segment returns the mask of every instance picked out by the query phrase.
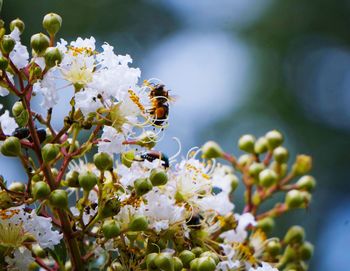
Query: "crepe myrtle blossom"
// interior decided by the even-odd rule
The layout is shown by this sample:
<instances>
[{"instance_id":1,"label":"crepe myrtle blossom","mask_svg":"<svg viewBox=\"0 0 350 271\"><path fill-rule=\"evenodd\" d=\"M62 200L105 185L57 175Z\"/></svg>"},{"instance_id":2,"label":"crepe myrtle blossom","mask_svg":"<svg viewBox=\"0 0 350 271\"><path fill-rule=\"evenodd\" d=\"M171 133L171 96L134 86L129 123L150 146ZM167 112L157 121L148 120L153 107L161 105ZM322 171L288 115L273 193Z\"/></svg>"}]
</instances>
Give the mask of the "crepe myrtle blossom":
<instances>
[{"instance_id":1,"label":"crepe myrtle blossom","mask_svg":"<svg viewBox=\"0 0 350 271\"><path fill-rule=\"evenodd\" d=\"M132 66L132 58L128 55L120 55L108 42L98 46L94 37L76 38L71 41L59 39L58 35L63 19L55 13L48 13L43 20L44 33L34 34L30 40L30 49L21 44L21 37L26 25L19 19L13 20L6 29L0 24L0 97L9 97L9 109L0 104L0 150L3 159L18 159L25 178L19 180L5 179L0 172L0 270L69 270L80 271L93 269L149 271L154 270L187 271L244 271L307 270L307 264L313 253L313 245L307 241L304 229L297 225L291 226L284 235L274 236L271 229L277 226L274 219L297 208L308 208L317 181L311 176L312 158L306 155L298 155L292 163L287 149L283 144L284 136L275 129L258 138L248 134L238 139L238 148L245 153L238 157L227 151L214 141L208 141L201 146L190 149L185 157L180 158L182 153L181 141L175 137L179 150L171 156L159 148L158 141L164 137L168 122L168 115L172 113L172 99L167 85L157 79L141 80L141 70ZM57 110L61 103L60 96L69 101L67 113ZM285 196L278 203L264 205L277 193ZM51 121L60 111L61 125ZM37 101L44 110L33 110Z\"/></svg>"}]
</instances>

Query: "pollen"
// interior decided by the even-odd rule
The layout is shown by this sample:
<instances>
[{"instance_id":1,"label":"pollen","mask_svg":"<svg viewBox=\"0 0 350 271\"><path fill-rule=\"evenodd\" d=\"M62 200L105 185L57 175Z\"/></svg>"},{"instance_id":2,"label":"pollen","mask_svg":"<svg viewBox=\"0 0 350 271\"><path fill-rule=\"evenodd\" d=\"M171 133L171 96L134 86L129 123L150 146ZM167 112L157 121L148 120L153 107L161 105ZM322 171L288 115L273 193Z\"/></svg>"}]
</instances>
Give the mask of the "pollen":
<instances>
[{"instance_id":1,"label":"pollen","mask_svg":"<svg viewBox=\"0 0 350 271\"><path fill-rule=\"evenodd\" d=\"M130 99L132 100L135 105L137 105L140 110L144 112L145 110L145 109L141 102L139 97L137 95L133 90L129 89L128 91Z\"/></svg>"},{"instance_id":2,"label":"pollen","mask_svg":"<svg viewBox=\"0 0 350 271\"><path fill-rule=\"evenodd\" d=\"M20 212L18 211L20 210L16 209L14 210L0 210L0 218L4 220L7 219L9 219Z\"/></svg>"},{"instance_id":3,"label":"pollen","mask_svg":"<svg viewBox=\"0 0 350 271\"><path fill-rule=\"evenodd\" d=\"M89 48L85 47L80 47L68 46L68 48L71 52L72 51L73 56L77 56L77 55L85 53L86 54L90 55L94 54L94 51Z\"/></svg>"}]
</instances>

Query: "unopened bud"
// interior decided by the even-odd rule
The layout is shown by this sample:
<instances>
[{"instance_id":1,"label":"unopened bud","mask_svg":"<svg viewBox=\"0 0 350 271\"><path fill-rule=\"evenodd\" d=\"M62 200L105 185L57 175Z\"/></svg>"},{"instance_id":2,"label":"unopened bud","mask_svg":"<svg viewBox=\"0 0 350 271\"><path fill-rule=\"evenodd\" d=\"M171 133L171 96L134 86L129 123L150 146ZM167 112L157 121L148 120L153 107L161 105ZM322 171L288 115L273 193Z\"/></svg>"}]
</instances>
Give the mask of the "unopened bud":
<instances>
[{"instance_id":1,"label":"unopened bud","mask_svg":"<svg viewBox=\"0 0 350 271\"><path fill-rule=\"evenodd\" d=\"M29 115L28 111L24 108L23 103L20 101L16 101L18 102L15 102L12 108L12 113L14 117L16 122L20 127L24 127L27 123L29 119Z\"/></svg>"},{"instance_id":2,"label":"unopened bud","mask_svg":"<svg viewBox=\"0 0 350 271\"><path fill-rule=\"evenodd\" d=\"M288 150L285 148L280 146L280 147L275 148L273 152L273 156L275 160L276 161L281 164L284 163L286 163L288 161L289 155Z\"/></svg>"},{"instance_id":3,"label":"unopened bud","mask_svg":"<svg viewBox=\"0 0 350 271\"><path fill-rule=\"evenodd\" d=\"M135 156L135 151L133 150L132 150L125 152L121 153L120 159L121 157L121 163L127 167L130 168L134 160Z\"/></svg>"},{"instance_id":4,"label":"unopened bud","mask_svg":"<svg viewBox=\"0 0 350 271\"><path fill-rule=\"evenodd\" d=\"M182 271L183 265L182 261L177 257L173 257L174 267L174 271Z\"/></svg>"},{"instance_id":5,"label":"unopened bud","mask_svg":"<svg viewBox=\"0 0 350 271\"><path fill-rule=\"evenodd\" d=\"M216 268L216 264L214 260L210 257L200 257L198 263L198 271L214 271Z\"/></svg>"},{"instance_id":6,"label":"unopened bud","mask_svg":"<svg viewBox=\"0 0 350 271\"><path fill-rule=\"evenodd\" d=\"M245 154L241 155L238 159L238 164L242 167L248 166L252 161L253 160L250 154Z\"/></svg>"},{"instance_id":7,"label":"unopened bud","mask_svg":"<svg viewBox=\"0 0 350 271\"><path fill-rule=\"evenodd\" d=\"M258 221L257 227L261 229L265 232L268 232L272 230L275 225L275 222L273 218L269 217L266 217Z\"/></svg>"},{"instance_id":8,"label":"unopened bud","mask_svg":"<svg viewBox=\"0 0 350 271\"><path fill-rule=\"evenodd\" d=\"M45 34L41 33L36 33L38 34L35 34L31 37L31 41L30 41L32 49L34 50L37 55L42 55L49 46L50 45L50 41L48 37Z\"/></svg>"},{"instance_id":9,"label":"unopened bud","mask_svg":"<svg viewBox=\"0 0 350 271\"><path fill-rule=\"evenodd\" d=\"M144 231L148 229L148 221L146 217L141 215L134 215L131 219L130 224L129 222L128 229L131 231Z\"/></svg>"},{"instance_id":10,"label":"unopened bud","mask_svg":"<svg viewBox=\"0 0 350 271\"><path fill-rule=\"evenodd\" d=\"M197 258L193 260L190 262L190 270L193 271L198 271L199 258Z\"/></svg>"},{"instance_id":11,"label":"unopened bud","mask_svg":"<svg viewBox=\"0 0 350 271\"><path fill-rule=\"evenodd\" d=\"M47 163L51 162L52 161L56 158L60 151L60 149L58 145L57 144L53 144L49 143L45 145L44 146L42 149L42 154L43 160Z\"/></svg>"},{"instance_id":12,"label":"unopened bud","mask_svg":"<svg viewBox=\"0 0 350 271\"><path fill-rule=\"evenodd\" d=\"M145 260L146 262L147 270L154 270L158 267L155 264L154 259L155 261L155 259L158 255L158 253L151 253L146 256L146 260Z\"/></svg>"},{"instance_id":13,"label":"unopened bud","mask_svg":"<svg viewBox=\"0 0 350 271\"><path fill-rule=\"evenodd\" d=\"M287 232L284 238L284 242L287 244L301 243L304 241L305 237L305 232L303 228L299 226L296 226L298 225L290 227L290 228Z\"/></svg>"},{"instance_id":14,"label":"unopened bud","mask_svg":"<svg viewBox=\"0 0 350 271\"><path fill-rule=\"evenodd\" d=\"M218 158L223 156L224 153L219 144L213 141L207 141L202 147L203 158L208 159Z\"/></svg>"},{"instance_id":15,"label":"unopened bud","mask_svg":"<svg viewBox=\"0 0 350 271\"><path fill-rule=\"evenodd\" d=\"M302 194L299 190L294 189L290 191L286 194L285 201L285 202L289 209L295 208L300 208L304 202L304 198Z\"/></svg>"},{"instance_id":16,"label":"unopened bud","mask_svg":"<svg viewBox=\"0 0 350 271\"><path fill-rule=\"evenodd\" d=\"M152 184L152 185L156 186L165 185L168 181L168 177L166 171L162 169L157 169L155 168L151 170L150 176L149 178Z\"/></svg>"},{"instance_id":17,"label":"unopened bud","mask_svg":"<svg viewBox=\"0 0 350 271\"><path fill-rule=\"evenodd\" d=\"M49 201L52 206L56 208L67 208L68 206L68 196L66 191L61 189L57 189L57 190L52 191L49 198Z\"/></svg>"},{"instance_id":18,"label":"unopened bud","mask_svg":"<svg viewBox=\"0 0 350 271\"><path fill-rule=\"evenodd\" d=\"M183 264L184 268L189 268L190 266L190 262L196 258L196 255L192 252L188 250L186 250L182 251L179 255L179 259L180 258Z\"/></svg>"},{"instance_id":19,"label":"unopened bud","mask_svg":"<svg viewBox=\"0 0 350 271\"><path fill-rule=\"evenodd\" d=\"M311 259L312 255L313 255L314 247L310 242L304 242L299 249L299 253L302 260L307 260Z\"/></svg>"},{"instance_id":20,"label":"unopened bud","mask_svg":"<svg viewBox=\"0 0 350 271\"><path fill-rule=\"evenodd\" d=\"M256 162L252 163L249 167L249 175L253 177L257 177L261 171L263 171L265 169L265 165L263 163L259 163Z\"/></svg>"},{"instance_id":21,"label":"unopened bud","mask_svg":"<svg viewBox=\"0 0 350 271\"><path fill-rule=\"evenodd\" d=\"M261 171L259 175L259 184L264 187L266 188L270 187L277 182L277 175L273 170L269 169L264 169L266 170Z\"/></svg>"},{"instance_id":22,"label":"unopened bud","mask_svg":"<svg viewBox=\"0 0 350 271\"><path fill-rule=\"evenodd\" d=\"M113 169L113 161L112 157L108 154L103 152L99 153L96 153L93 158L94 163L95 165L100 171L109 170Z\"/></svg>"},{"instance_id":23,"label":"unopened bud","mask_svg":"<svg viewBox=\"0 0 350 271\"><path fill-rule=\"evenodd\" d=\"M105 218L113 216L118 214L120 210L120 202L119 198L111 198L109 199L108 199L100 210L99 214L101 218Z\"/></svg>"},{"instance_id":24,"label":"unopened bud","mask_svg":"<svg viewBox=\"0 0 350 271\"><path fill-rule=\"evenodd\" d=\"M79 182L78 177L79 179L79 173L76 171L71 171L67 173L66 177L65 181L66 180L68 186L73 187L79 187Z\"/></svg>"},{"instance_id":25,"label":"unopened bud","mask_svg":"<svg viewBox=\"0 0 350 271\"><path fill-rule=\"evenodd\" d=\"M156 134L154 132L150 131L146 131L138 137L137 141L137 145L150 149L151 149L155 146L158 139Z\"/></svg>"},{"instance_id":26,"label":"unopened bud","mask_svg":"<svg viewBox=\"0 0 350 271\"><path fill-rule=\"evenodd\" d=\"M197 256L195 257L199 257L203 252L203 249L200 247L196 247L192 249L191 252L192 252Z\"/></svg>"},{"instance_id":27,"label":"unopened bud","mask_svg":"<svg viewBox=\"0 0 350 271\"><path fill-rule=\"evenodd\" d=\"M311 170L312 166L312 159L310 156L304 155L298 155L295 162L293 166L293 173L296 175L303 175L307 173Z\"/></svg>"},{"instance_id":28,"label":"unopened bud","mask_svg":"<svg viewBox=\"0 0 350 271\"><path fill-rule=\"evenodd\" d=\"M24 29L25 29L25 25L23 21L18 18L10 22L10 30L12 31L17 27L20 32L23 33Z\"/></svg>"},{"instance_id":29,"label":"unopened bud","mask_svg":"<svg viewBox=\"0 0 350 271\"><path fill-rule=\"evenodd\" d=\"M151 182L146 178L140 178L136 180L135 179L134 185L137 196L142 196L152 190L153 186Z\"/></svg>"},{"instance_id":30,"label":"unopened bud","mask_svg":"<svg viewBox=\"0 0 350 271\"><path fill-rule=\"evenodd\" d=\"M278 131L277 130L273 130L266 133L265 137L267 140L269 149L271 150L274 149L282 144L284 139L282 134Z\"/></svg>"},{"instance_id":31,"label":"unopened bud","mask_svg":"<svg viewBox=\"0 0 350 271\"><path fill-rule=\"evenodd\" d=\"M49 194L50 196L51 191L49 186L46 182L42 181L37 181L33 186L32 192L35 199L43 199L48 198Z\"/></svg>"},{"instance_id":32,"label":"unopened bud","mask_svg":"<svg viewBox=\"0 0 350 271\"><path fill-rule=\"evenodd\" d=\"M17 156L21 154L21 145L20 140L16 137L11 136L11 137L6 138L1 147L1 152L4 156L8 156L13 157Z\"/></svg>"},{"instance_id":33,"label":"unopened bud","mask_svg":"<svg viewBox=\"0 0 350 271\"><path fill-rule=\"evenodd\" d=\"M50 68L55 66L61 63L62 59L62 55L58 48L52 47L48 47L45 52L44 59L45 57L45 62L46 66Z\"/></svg>"},{"instance_id":34,"label":"unopened bud","mask_svg":"<svg viewBox=\"0 0 350 271\"><path fill-rule=\"evenodd\" d=\"M52 13L48 13L50 14L45 15L43 19L43 26L46 31L52 36L55 36L60 29L62 24L62 18L58 14Z\"/></svg>"},{"instance_id":35,"label":"unopened bud","mask_svg":"<svg viewBox=\"0 0 350 271\"><path fill-rule=\"evenodd\" d=\"M9 54L14 48L16 43L14 39L8 35L4 35L6 36L3 36L1 44L2 46L2 48L5 54Z\"/></svg>"},{"instance_id":36,"label":"unopened bud","mask_svg":"<svg viewBox=\"0 0 350 271\"><path fill-rule=\"evenodd\" d=\"M20 182L13 182L9 185L8 190L16 192L22 192L22 193L24 192L26 187L25 184L24 184Z\"/></svg>"},{"instance_id":37,"label":"unopened bud","mask_svg":"<svg viewBox=\"0 0 350 271\"><path fill-rule=\"evenodd\" d=\"M208 257L212 258L215 262L215 264L218 264L220 260L217 254L212 251L207 251L203 252L200 256L201 257Z\"/></svg>"},{"instance_id":38,"label":"unopened bud","mask_svg":"<svg viewBox=\"0 0 350 271\"><path fill-rule=\"evenodd\" d=\"M233 174L229 174L226 178L229 178L231 185L231 191L235 191L237 188L239 184L239 180L237 176Z\"/></svg>"},{"instance_id":39,"label":"unopened bud","mask_svg":"<svg viewBox=\"0 0 350 271\"><path fill-rule=\"evenodd\" d=\"M154 261L155 265L162 270L173 271L174 271L174 262L172 256L168 253L160 253L155 257Z\"/></svg>"},{"instance_id":40,"label":"unopened bud","mask_svg":"<svg viewBox=\"0 0 350 271\"><path fill-rule=\"evenodd\" d=\"M255 142L254 149L255 153L260 154L265 153L268 149L268 143L266 138L265 137L261 137Z\"/></svg>"},{"instance_id":41,"label":"unopened bud","mask_svg":"<svg viewBox=\"0 0 350 271\"><path fill-rule=\"evenodd\" d=\"M2 57L0 57L0 70L6 70L8 66L8 60L6 58Z\"/></svg>"},{"instance_id":42,"label":"unopened bud","mask_svg":"<svg viewBox=\"0 0 350 271\"><path fill-rule=\"evenodd\" d=\"M93 172L89 171L85 171L87 172L81 172L83 173L79 174L78 180L80 185L85 191L89 191L96 185L98 181L98 178Z\"/></svg>"},{"instance_id":43,"label":"unopened bud","mask_svg":"<svg viewBox=\"0 0 350 271\"><path fill-rule=\"evenodd\" d=\"M268 242L266 246L266 251L273 257L277 256L277 254L278 256L281 250L281 246L280 242L275 240L272 240Z\"/></svg>"},{"instance_id":44,"label":"unopened bud","mask_svg":"<svg viewBox=\"0 0 350 271\"><path fill-rule=\"evenodd\" d=\"M297 188L302 190L311 191L315 188L316 184L316 182L315 178L309 175L305 175L298 180L296 184Z\"/></svg>"},{"instance_id":45,"label":"unopened bud","mask_svg":"<svg viewBox=\"0 0 350 271\"><path fill-rule=\"evenodd\" d=\"M119 236L120 232L121 232L119 223L114 220L107 220L109 221L105 221L102 227L102 231L105 237L105 238L109 239L114 238Z\"/></svg>"},{"instance_id":46,"label":"unopened bud","mask_svg":"<svg viewBox=\"0 0 350 271\"><path fill-rule=\"evenodd\" d=\"M256 140L254 136L249 134L248 134L241 136L238 142L238 145L240 149L246 152L253 153L254 151L254 145Z\"/></svg>"},{"instance_id":47,"label":"unopened bud","mask_svg":"<svg viewBox=\"0 0 350 271\"><path fill-rule=\"evenodd\" d=\"M45 258L47 256L45 251L41 246L37 244L33 244L32 246L32 250L35 256L36 256L40 258Z\"/></svg>"}]
</instances>

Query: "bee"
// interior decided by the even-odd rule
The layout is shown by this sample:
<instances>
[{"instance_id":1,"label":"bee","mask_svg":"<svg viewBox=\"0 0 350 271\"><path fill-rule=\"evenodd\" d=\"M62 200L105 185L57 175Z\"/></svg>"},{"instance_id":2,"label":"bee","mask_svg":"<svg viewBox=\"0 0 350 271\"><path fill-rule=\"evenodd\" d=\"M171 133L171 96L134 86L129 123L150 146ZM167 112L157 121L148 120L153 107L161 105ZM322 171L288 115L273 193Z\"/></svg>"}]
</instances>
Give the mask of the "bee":
<instances>
[{"instance_id":1,"label":"bee","mask_svg":"<svg viewBox=\"0 0 350 271\"><path fill-rule=\"evenodd\" d=\"M148 160L146 161L152 162L157 159L160 159L162 162L162 166L165 168L169 168L169 164L170 165L168 156L167 156L163 153L158 151L152 150L150 150L140 155L140 160L136 159L134 160L136 161L143 161Z\"/></svg>"}]
</instances>

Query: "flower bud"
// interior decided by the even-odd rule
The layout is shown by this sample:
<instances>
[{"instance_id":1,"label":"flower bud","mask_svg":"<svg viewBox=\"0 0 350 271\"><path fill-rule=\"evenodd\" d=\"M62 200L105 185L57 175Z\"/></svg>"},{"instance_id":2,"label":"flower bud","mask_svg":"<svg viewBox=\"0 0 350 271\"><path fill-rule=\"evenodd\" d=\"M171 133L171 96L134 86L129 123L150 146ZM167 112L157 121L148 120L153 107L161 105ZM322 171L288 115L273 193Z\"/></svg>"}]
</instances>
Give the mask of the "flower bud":
<instances>
[{"instance_id":1,"label":"flower bud","mask_svg":"<svg viewBox=\"0 0 350 271\"><path fill-rule=\"evenodd\" d=\"M173 257L174 265L174 271L181 271L183 267L183 264L181 260L177 257Z\"/></svg>"},{"instance_id":2,"label":"flower bud","mask_svg":"<svg viewBox=\"0 0 350 271\"><path fill-rule=\"evenodd\" d=\"M195 259L190 262L190 270L193 271L198 271L199 259L200 258L197 258Z\"/></svg>"},{"instance_id":3,"label":"flower bud","mask_svg":"<svg viewBox=\"0 0 350 271\"><path fill-rule=\"evenodd\" d=\"M264 187L266 188L270 187L277 182L277 175L273 170L269 169L264 169L264 170L260 172L259 177L259 184Z\"/></svg>"},{"instance_id":4,"label":"flower bud","mask_svg":"<svg viewBox=\"0 0 350 271\"><path fill-rule=\"evenodd\" d=\"M110 239L116 237L118 237L120 233L121 232L119 223L114 220L109 220L104 222L102 227L102 231L105 237L105 238Z\"/></svg>"},{"instance_id":5,"label":"flower bud","mask_svg":"<svg viewBox=\"0 0 350 271\"><path fill-rule=\"evenodd\" d=\"M13 157L17 156L21 154L21 145L20 140L16 137L10 136L12 137L7 137L2 146L1 147L1 153L5 156L9 156Z\"/></svg>"},{"instance_id":6,"label":"flower bud","mask_svg":"<svg viewBox=\"0 0 350 271\"><path fill-rule=\"evenodd\" d=\"M252 162L252 158L251 155L247 154L245 154L241 155L238 159L238 164L242 167L244 167L248 165Z\"/></svg>"},{"instance_id":7,"label":"flower bud","mask_svg":"<svg viewBox=\"0 0 350 271\"><path fill-rule=\"evenodd\" d=\"M275 225L274 219L270 217L266 217L258 221L257 227L261 229L265 232L270 232L273 228Z\"/></svg>"},{"instance_id":8,"label":"flower bud","mask_svg":"<svg viewBox=\"0 0 350 271\"><path fill-rule=\"evenodd\" d=\"M192 252L188 250L183 250L179 255L179 257L181 260L183 264L184 268L189 268L190 266L190 262L196 258L196 255Z\"/></svg>"},{"instance_id":9,"label":"flower bud","mask_svg":"<svg viewBox=\"0 0 350 271\"><path fill-rule=\"evenodd\" d=\"M216 264L213 258L209 257L200 257L198 263L198 271L214 271L216 268Z\"/></svg>"},{"instance_id":10,"label":"flower bud","mask_svg":"<svg viewBox=\"0 0 350 271\"><path fill-rule=\"evenodd\" d=\"M294 189L290 191L286 194L285 201L286 205L291 209L293 208L297 208L301 207L304 202L304 198L302 194L299 190Z\"/></svg>"},{"instance_id":11,"label":"flower bud","mask_svg":"<svg viewBox=\"0 0 350 271\"><path fill-rule=\"evenodd\" d=\"M305 238L305 232L303 228L299 226L296 225L291 227L290 228L287 232L284 238L284 242L287 244L293 244L298 243L298 244L302 243Z\"/></svg>"},{"instance_id":12,"label":"flower bud","mask_svg":"<svg viewBox=\"0 0 350 271\"><path fill-rule=\"evenodd\" d=\"M215 262L215 264L218 264L220 260L217 254L212 251L207 251L203 252L200 256L200 258L203 257L208 257L212 258Z\"/></svg>"},{"instance_id":13,"label":"flower bud","mask_svg":"<svg viewBox=\"0 0 350 271\"><path fill-rule=\"evenodd\" d=\"M287 149L283 147L280 146L280 147L275 148L273 152L273 156L275 160L276 161L281 164L284 163L286 163L289 157L289 154Z\"/></svg>"},{"instance_id":14,"label":"flower bud","mask_svg":"<svg viewBox=\"0 0 350 271\"><path fill-rule=\"evenodd\" d=\"M146 217L142 215L134 215L129 223L128 228L131 231L144 231L148 229L148 222Z\"/></svg>"},{"instance_id":15,"label":"flower bud","mask_svg":"<svg viewBox=\"0 0 350 271\"><path fill-rule=\"evenodd\" d=\"M174 271L174 262L172 256L168 253L160 253L155 257L154 261L155 265L162 270L173 271Z\"/></svg>"},{"instance_id":16,"label":"flower bud","mask_svg":"<svg viewBox=\"0 0 350 271\"><path fill-rule=\"evenodd\" d=\"M298 155L292 169L294 174L297 175L302 175L307 173L311 170L312 166L312 159L310 156L304 155Z\"/></svg>"},{"instance_id":17,"label":"flower bud","mask_svg":"<svg viewBox=\"0 0 350 271\"><path fill-rule=\"evenodd\" d=\"M261 197L259 192L258 191L254 191L252 198L252 203L257 206L261 204ZM248 199L248 195L246 192L245 197L245 201L249 200Z\"/></svg>"},{"instance_id":18,"label":"flower bud","mask_svg":"<svg viewBox=\"0 0 350 271\"><path fill-rule=\"evenodd\" d=\"M305 190L310 192L311 191L315 188L316 184L315 178L309 175L306 175L302 177L297 181L296 185L298 189Z\"/></svg>"},{"instance_id":19,"label":"flower bud","mask_svg":"<svg viewBox=\"0 0 350 271\"><path fill-rule=\"evenodd\" d=\"M154 261L155 259L158 255L158 253L151 253L147 255L146 258L145 263L146 261L147 270L153 270L157 268L157 266L156 266Z\"/></svg>"},{"instance_id":20,"label":"flower bud","mask_svg":"<svg viewBox=\"0 0 350 271\"><path fill-rule=\"evenodd\" d=\"M16 192L23 192L21 193L25 192L25 188L26 188L25 184L20 182L13 182L9 185L8 190Z\"/></svg>"},{"instance_id":21,"label":"flower bud","mask_svg":"<svg viewBox=\"0 0 350 271\"><path fill-rule=\"evenodd\" d=\"M12 32L15 28L16 26L20 32L23 33L24 29L25 29L25 25L23 21L18 18L10 22L10 29Z\"/></svg>"},{"instance_id":22,"label":"flower bud","mask_svg":"<svg viewBox=\"0 0 350 271\"><path fill-rule=\"evenodd\" d=\"M2 48L5 54L9 54L14 48L16 43L14 39L8 35L4 35L6 36L3 36L1 46L2 44Z\"/></svg>"},{"instance_id":23,"label":"flower bud","mask_svg":"<svg viewBox=\"0 0 350 271\"><path fill-rule=\"evenodd\" d=\"M268 149L268 142L266 138L264 137L260 137L255 143L254 148L254 152L258 154L260 154L265 153Z\"/></svg>"},{"instance_id":24,"label":"flower bud","mask_svg":"<svg viewBox=\"0 0 350 271\"><path fill-rule=\"evenodd\" d=\"M280 261L284 263L291 262L295 260L297 256L294 247L293 247L289 245L288 245L285 250L283 254L282 259Z\"/></svg>"},{"instance_id":25,"label":"flower bud","mask_svg":"<svg viewBox=\"0 0 350 271\"><path fill-rule=\"evenodd\" d=\"M58 31L60 30L62 23L62 18L58 14L52 13L48 13L50 14L45 15L43 19L43 26L46 31L52 36L55 36Z\"/></svg>"},{"instance_id":26,"label":"flower bud","mask_svg":"<svg viewBox=\"0 0 350 271\"><path fill-rule=\"evenodd\" d=\"M16 122L20 127L24 127L28 122L29 118L29 114L28 113L24 107L22 102L18 101L16 102L15 102L12 108L12 113L14 116Z\"/></svg>"},{"instance_id":27,"label":"flower bud","mask_svg":"<svg viewBox=\"0 0 350 271\"><path fill-rule=\"evenodd\" d=\"M254 152L254 148L255 140L256 140L254 136L249 134L247 134L242 136L241 136L238 142L238 147L242 150L246 152L252 153Z\"/></svg>"},{"instance_id":28,"label":"flower bud","mask_svg":"<svg viewBox=\"0 0 350 271\"><path fill-rule=\"evenodd\" d=\"M94 163L95 165L100 171L109 170L113 169L113 161L112 157L108 154L103 152L99 153L96 153L93 158Z\"/></svg>"},{"instance_id":29,"label":"flower bud","mask_svg":"<svg viewBox=\"0 0 350 271\"><path fill-rule=\"evenodd\" d=\"M54 207L57 208L67 208L68 206L68 196L66 191L61 189L58 189L51 192L49 199L50 204Z\"/></svg>"},{"instance_id":30,"label":"flower bud","mask_svg":"<svg viewBox=\"0 0 350 271\"><path fill-rule=\"evenodd\" d=\"M135 179L134 185L137 196L142 196L150 191L153 187L151 182L146 178L140 178L136 180Z\"/></svg>"},{"instance_id":31,"label":"flower bud","mask_svg":"<svg viewBox=\"0 0 350 271\"><path fill-rule=\"evenodd\" d=\"M237 188L239 184L239 180L237 176L233 174L229 174L228 177L230 179L231 187L231 191L235 191Z\"/></svg>"},{"instance_id":32,"label":"flower bud","mask_svg":"<svg viewBox=\"0 0 350 271\"><path fill-rule=\"evenodd\" d=\"M111 198L107 200L103 206L99 211L99 215L101 218L105 218L113 216L118 214L120 210L120 202L119 198Z\"/></svg>"},{"instance_id":33,"label":"flower bud","mask_svg":"<svg viewBox=\"0 0 350 271\"><path fill-rule=\"evenodd\" d=\"M127 167L130 168L134 160L135 156L135 151L133 150L132 150L125 152L121 153L120 159L121 157L121 163Z\"/></svg>"},{"instance_id":34,"label":"flower bud","mask_svg":"<svg viewBox=\"0 0 350 271\"><path fill-rule=\"evenodd\" d=\"M203 249L200 247L196 247L192 249L191 252L195 254L196 257L198 257L203 253Z\"/></svg>"},{"instance_id":35,"label":"flower bud","mask_svg":"<svg viewBox=\"0 0 350 271\"><path fill-rule=\"evenodd\" d=\"M36 256L40 258L45 258L47 256L45 251L41 246L37 244L33 244L32 246L32 250L35 256Z\"/></svg>"},{"instance_id":36,"label":"flower bud","mask_svg":"<svg viewBox=\"0 0 350 271\"><path fill-rule=\"evenodd\" d=\"M142 147L146 148L151 149L155 146L158 139L157 136L154 132L150 131L146 131L137 138L137 140L136 144Z\"/></svg>"},{"instance_id":37,"label":"flower bud","mask_svg":"<svg viewBox=\"0 0 350 271\"><path fill-rule=\"evenodd\" d=\"M68 186L71 187L79 187L79 182L78 177L79 179L79 173L76 171L69 171L66 175L66 179L65 179L67 183Z\"/></svg>"},{"instance_id":38,"label":"flower bud","mask_svg":"<svg viewBox=\"0 0 350 271\"><path fill-rule=\"evenodd\" d=\"M218 158L223 156L224 153L219 144L213 141L207 141L202 147L203 158L208 159Z\"/></svg>"},{"instance_id":39,"label":"flower bud","mask_svg":"<svg viewBox=\"0 0 350 271\"><path fill-rule=\"evenodd\" d=\"M85 191L89 191L96 185L98 181L98 178L93 172L89 171L88 171L80 173L78 178L79 184Z\"/></svg>"},{"instance_id":40,"label":"flower bud","mask_svg":"<svg viewBox=\"0 0 350 271\"><path fill-rule=\"evenodd\" d=\"M299 253L302 260L307 260L311 259L312 255L313 255L314 247L310 242L304 242L299 249Z\"/></svg>"},{"instance_id":41,"label":"flower bud","mask_svg":"<svg viewBox=\"0 0 350 271\"><path fill-rule=\"evenodd\" d=\"M34 34L31 38L31 41L30 41L32 49L34 50L36 54L41 55L42 55L49 46L50 45L50 41L48 37L45 34L41 33L36 33L38 34Z\"/></svg>"},{"instance_id":42,"label":"flower bud","mask_svg":"<svg viewBox=\"0 0 350 271\"><path fill-rule=\"evenodd\" d=\"M280 179L281 178L285 177L288 172L288 165L287 163L283 163L281 164L276 161L272 161L272 163L270 165L270 169L274 170L277 174L278 171L278 175Z\"/></svg>"},{"instance_id":43,"label":"flower bud","mask_svg":"<svg viewBox=\"0 0 350 271\"><path fill-rule=\"evenodd\" d=\"M59 154L60 150L59 146L57 144L53 144L49 143L45 145L44 145L41 151L44 162L48 163L54 160L57 156Z\"/></svg>"},{"instance_id":44,"label":"flower bud","mask_svg":"<svg viewBox=\"0 0 350 271\"><path fill-rule=\"evenodd\" d=\"M42 181L37 181L33 186L32 192L35 199L44 199L48 197L50 195L51 191L49 186L46 182Z\"/></svg>"},{"instance_id":45,"label":"flower bud","mask_svg":"<svg viewBox=\"0 0 350 271\"><path fill-rule=\"evenodd\" d=\"M281 246L280 242L279 242L275 240L272 240L268 242L266 246L266 250L269 254L270 255L273 257L277 256L277 254L278 256L281 250Z\"/></svg>"},{"instance_id":46,"label":"flower bud","mask_svg":"<svg viewBox=\"0 0 350 271\"><path fill-rule=\"evenodd\" d=\"M62 55L58 48L52 47L48 47L45 52L44 59L45 57L45 63L48 68L54 67L55 66L61 63L62 59Z\"/></svg>"},{"instance_id":47,"label":"flower bud","mask_svg":"<svg viewBox=\"0 0 350 271\"><path fill-rule=\"evenodd\" d=\"M153 186L157 186L164 185L168 182L168 177L166 171L162 169L158 169L154 168L153 170L152 168L149 178Z\"/></svg>"},{"instance_id":48,"label":"flower bud","mask_svg":"<svg viewBox=\"0 0 350 271\"><path fill-rule=\"evenodd\" d=\"M265 169L265 165L263 163L259 163L256 162L252 163L249 167L249 175L253 177L257 177L261 171L263 171Z\"/></svg>"},{"instance_id":49,"label":"flower bud","mask_svg":"<svg viewBox=\"0 0 350 271\"><path fill-rule=\"evenodd\" d=\"M8 60L6 58L2 57L0 57L0 70L6 70L8 66Z\"/></svg>"},{"instance_id":50,"label":"flower bud","mask_svg":"<svg viewBox=\"0 0 350 271\"><path fill-rule=\"evenodd\" d=\"M283 143L284 139L282 134L278 131L277 130L273 130L266 133L265 137L267 140L269 149L272 150L279 146Z\"/></svg>"}]
</instances>

